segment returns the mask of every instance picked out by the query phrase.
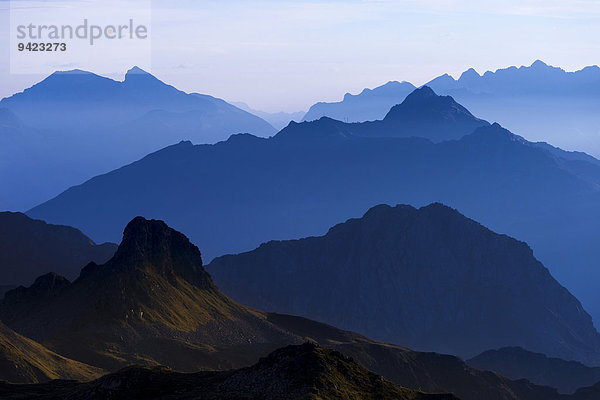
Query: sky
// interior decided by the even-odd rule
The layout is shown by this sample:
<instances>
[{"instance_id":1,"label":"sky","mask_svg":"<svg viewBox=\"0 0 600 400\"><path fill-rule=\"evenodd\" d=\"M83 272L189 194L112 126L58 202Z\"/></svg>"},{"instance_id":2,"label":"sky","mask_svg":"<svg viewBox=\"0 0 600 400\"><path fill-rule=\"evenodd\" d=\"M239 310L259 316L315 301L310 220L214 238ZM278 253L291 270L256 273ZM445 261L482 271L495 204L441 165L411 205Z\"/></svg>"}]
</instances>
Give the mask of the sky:
<instances>
[{"instance_id":1,"label":"sky","mask_svg":"<svg viewBox=\"0 0 600 400\"><path fill-rule=\"evenodd\" d=\"M346 1L230 0L226 1L182 0L138 0L135 4L152 19L148 58L121 49L121 58L113 60L99 54L63 65L56 64L56 69L70 69L82 66L120 80L129 67L139 64L162 80L185 91L209 94L231 101L242 101L254 108L272 112L306 110L316 101L339 101L346 92L357 93L366 87L374 87L391 80L405 80L420 85L446 72L456 77L471 66L481 73L513 65L530 65L536 58L569 71L600 63L600 0L478 0L360 0ZM47 73L25 74L11 69L11 46L10 1L0 0L0 97L11 95L43 79ZM43 1L47 7L27 6L41 3L25 0L13 0L13 6L25 7L33 20L42 21L56 1Z\"/></svg>"}]
</instances>

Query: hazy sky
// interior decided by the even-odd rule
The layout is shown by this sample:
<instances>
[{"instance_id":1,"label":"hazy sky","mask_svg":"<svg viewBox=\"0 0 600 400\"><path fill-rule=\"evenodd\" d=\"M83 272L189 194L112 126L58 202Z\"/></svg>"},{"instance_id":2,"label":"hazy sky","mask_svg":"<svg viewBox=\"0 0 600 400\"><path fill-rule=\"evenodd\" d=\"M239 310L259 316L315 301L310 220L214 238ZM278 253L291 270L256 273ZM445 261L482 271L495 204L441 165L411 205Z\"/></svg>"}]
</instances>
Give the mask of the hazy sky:
<instances>
[{"instance_id":1,"label":"hazy sky","mask_svg":"<svg viewBox=\"0 0 600 400\"><path fill-rule=\"evenodd\" d=\"M373 87L391 80L406 80L418 85L446 72L456 76L471 66L480 72L514 65L530 65L536 58L571 71L600 62L600 0L510 0L506 1L430 0L280 1L201 1L153 0L152 5L151 56L152 72L161 79L183 90L210 94L232 101L245 101L253 107L269 111L284 110L288 111L305 110L315 101L337 101L347 92L357 93L364 87ZM7 96L40 80L44 76L9 74L9 5L7 0L0 0L0 97ZM127 65L115 66L114 78L122 79ZM42 16L44 11L33 7L32 16ZM27 0L17 1L27 5Z\"/></svg>"}]
</instances>

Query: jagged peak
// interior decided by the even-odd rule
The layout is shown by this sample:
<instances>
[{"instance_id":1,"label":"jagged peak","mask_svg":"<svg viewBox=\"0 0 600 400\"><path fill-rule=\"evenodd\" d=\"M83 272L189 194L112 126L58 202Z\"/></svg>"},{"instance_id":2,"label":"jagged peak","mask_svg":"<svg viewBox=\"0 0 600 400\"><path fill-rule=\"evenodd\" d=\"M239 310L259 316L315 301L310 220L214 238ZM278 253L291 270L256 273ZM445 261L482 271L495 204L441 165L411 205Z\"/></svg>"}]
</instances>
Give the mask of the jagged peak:
<instances>
[{"instance_id":1,"label":"jagged peak","mask_svg":"<svg viewBox=\"0 0 600 400\"><path fill-rule=\"evenodd\" d=\"M183 234L169 227L164 221L149 219L138 216L129 222L124 230L122 241L114 257L103 266L87 269L94 270L104 270L107 265L112 270L151 269L168 278L175 275L183 278L189 282L203 288L213 287L212 281L204 269L200 250Z\"/></svg>"},{"instance_id":2,"label":"jagged peak","mask_svg":"<svg viewBox=\"0 0 600 400\"><path fill-rule=\"evenodd\" d=\"M468 70L464 71L461 75L459 79L459 81L469 79L477 79L481 77L474 68L469 68Z\"/></svg>"},{"instance_id":3,"label":"jagged peak","mask_svg":"<svg viewBox=\"0 0 600 400\"><path fill-rule=\"evenodd\" d=\"M173 250L172 246L178 246L183 247L177 250L185 250L193 253L197 253L197 260L201 266L202 262L200 255L200 251L182 234L169 227L164 221L151 219L149 220L139 216L129 222L125 228L123 234L123 238L115 257L125 255L134 255L144 257L151 256L157 254L169 253Z\"/></svg>"}]
</instances>

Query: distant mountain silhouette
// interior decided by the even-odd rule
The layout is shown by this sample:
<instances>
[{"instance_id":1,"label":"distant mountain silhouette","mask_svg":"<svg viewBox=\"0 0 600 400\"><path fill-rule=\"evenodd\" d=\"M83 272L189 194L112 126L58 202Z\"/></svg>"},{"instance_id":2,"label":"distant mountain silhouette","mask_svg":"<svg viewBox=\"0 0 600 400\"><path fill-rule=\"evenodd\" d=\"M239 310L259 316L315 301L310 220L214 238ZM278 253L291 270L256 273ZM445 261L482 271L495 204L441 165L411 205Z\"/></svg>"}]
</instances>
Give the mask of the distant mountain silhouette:
<instances>
[{"instance_id":1,"label":"distant mountain silhouette","mask_svg":"<svg viewBox=\"0 0 600 400\"><path fill-rule=\"evenodd\" d=\"M483 118L501 121L505 126L530 140L550 142L563 148L587 152L597 157L600 157L600 143L595 132L600 131L600 117L596 111L600 106L600 67L591 66L575 72L567 72L560 68L550 66L538 60L528 67L511 67L493 72L487 71L482 76L472 69L462 74L458 81L448 76L442 76L428 83L436 92L451 95L477 115Z\"/></svg>"},{"instance_id":2,"label":"distant mountain silhouette","mask_svg":"<svg viewBox=\"0 0 600 400\"><path fill-rule=\"evenodd\" d=\"M600 382L600 368L592 368L577 362L548 357L543 354L531 352L519 347L509 347L496 350L489 350L467 361L468 364L480 369L494 371L512 379L527 379L536 384L557 388L562 393L573 393L578 389L591 386Z\"/></svg>"},{"instance_id":3,"label":"distant mountain silhouette","mask_svg":"<svg viewBox=\"0 0 600 400\"><path fill-rule=\"evenodd\" d=\"M597 90L600 84L600 68L596 66L591 66L575 72L567 72L561 68L550 66L537 59L531 66L511 67L494 71L488 71L481 75L472 68L466 71L456 80L445 74L426 84L444 93L455 91L459 93L461 91L476 94L485 94L498 96L541 95L588 95L597 96Z\"/></svg>"},{"instance_id":4,"label":"distant mountain silhouette","mask_svg":"<svg viewBox=\"0 0 600 400\"><path fill-rule=\"evenodd\" d=\"M300 122L305 114L305 112L303 111L289 113L285 112L281 112L271 113L253 109L247 104L243 102L231 102L231 104L241 109L257 116L263 119L271 124L275 129L280 130L287 126L291 121Z\"/></svg>"},{"instance_id":5,"label":"distant mountain silhouette","mask_svg":"<svg viewBox=\"0 0 600 400\"><path fill-rule=\"evenodd\" d=\"M488 122L475 118L466 108L455 102L451 96L439 96L430 88L425 86L412 92L402 103L392 107L380 124L376 122L366 125L381 125L379 136L416 136L426 138L434 142L439 142L452 139L458 139L473 132L477 128L489 125Z\"/></svg>"},{"instance_id":6,"label":"distant mountain silhouette","mask_svg":"<svg viewBox=\"0 0 600 400\"><path fill-rule=\"evenodd\" d=\"M0 380L16 383L32 383L45 382L55 379L88 380L97 378L106 371L65 358L51 351L39 344L14 332L0 322ZM0 397L5 398L2 394L2 389L0 389Z\"/></svg>"},{"instance_id":7,"label":"distant mountain silhouette","mask_svg":"<svg viewBox=\"0 0 600 400\"><path fill-rule=\"evenodd\" d=\"M205 95L186 93L164 83L145 71L135 67L128 71L122 82L78 70L55 73L30 88L0 101L0 136L5 136L3 125L15 118L22 124L19 136L0 149L0 158L9 157L11 161L0 171L0 183L11 196L0 196L0 205L3 209L24 210L59 193L69 187L97 175L131 162L151 152L184 139L199 143L213 143L226 139L232 134L246 132L262 136L273 136L277 131L265 121L220 99Z\"/></svg>"},{"instance_id":8,"label":"distant mountain silhouette","mask_svg":"<svg viewBox=\"0 0 600 400\"><path fill-rule=\"evenodd\" d=\"M234 135L228 141L213 145L193 146L189 141L168 147L127 166L90 180L29 211L29 215L51 222L77 226L96 240L118 240L122 226L138 214L164 219L176 228L189 233L191 240L202 245L206 260L225 254L251 250L267 240L296 238L322 234L335 224L363 213L375 204L408 204L420 206L435 202L447 204L495 231L526 241L555 277L579 299L596 320L600 320L600 298L593 281L600 276L594 260L600 258L600 251L594 239L600 232L596 222L600 217L600 168L594 163L562 157L509 132L497 124L482 127L461 139L434 144L423 138L373 137L367 135L370 124L348 124L324 118L315 122L292 123L273 138L267 139L246 135Z\"/></svg>"},{"instance_id":9,"label":"distant mountain silhouette","mask_svg":"<svg viewBox=\"0 0 600 400\"><path fill-rule=\"evenodd\" d=\"M392 107L383 120L348 124L325 117L317 122L334 126L345 136L368 137L420 137L436 142L457 139L472 133L475 129L490 125L487 121L481 120L475 117L466 109L449 96L439 96L430 88L426 86L413 91L402 103ZM291 125L278 136L291 136L297 130L305 130L303 126L295 126Z\"/></svg>"},{"instance_id":10,"label":"distant mountain silhouette","mask_svg":"<svg viewBox=\"0 0 600 400\"><path fill-rule=\"evenodd\" d=\"M83 266L92 261L102 263L108 260L116 251L117 245L110 243L96 245L93 241L78 230L68 226L52 225L40 220L34 220L21 213L1 212L0 217L0 284L7 285L29 285L39 276L49 271L53 271L71 278L75 278Z\"/></svg>"},{"instance_id":11,"label":"distant mountain silhouette","mask_svg":"<svg viewBox=\"0 0 600 400\"><path fill-rule=\"evenodd\" d=\"M327 103L321 102L311 106L309 110L304 117L302 121L310 121L317 120L323 117L327 117L346 122L360 122L377 120L381 120L392 106L402 103L407 95L417 88L409 82L400 82L392 81L373 89L364 89L360 94L354 95L347 93L341 102Z\"/></svg>"},{"instance_id":12,"label":"distant mountain silhouette","mask_svg":"<svg viewBox=\"0 0 600 400\"><path fill-rule=\"evenodd\" d=\"M350 359L337 352L308 343L298 346L289 346L273 352L251 367L232 371L185 374L175 372L162 368L128 368L88 383L64 382L34 386L0 385L0 395L4 398L26 396L30 399L39 399L48 397L92 399L123 398L163 399L167 398L203 400L230 399L256 399L273 400L288 399L292 400L349 398L381 400L452 400L457 398L451 395L435 394L426 394L400 387L370 372Z\"/></svg>"},{"instance_id":13,"label":"distant mountain silhouette","mask_svg":"<svg viewBox=\"0 0 600 400\"><path fill-rule=\"evenodd\" d=\"M302 316L321 321L383 341L400 344L416 350L448 353L470 358L486 349L514 345L557 356L600 364L600 335L594 328L591 319L574 297L554 280L543 265L536 260L528 246L509 237L496 234L440 203L418 209L408 206L378 206L371 209L360 219L349 220L330 229L325 236L292 241L270 242L251 252L218 258L207 267L219 287L238 301L260 309Z\"/></svg>"},{"instance_id":14,"label":"distant mountain silhouette","mask_svg":"<svg viewBox=\"0 0 600 400\"><path fill-rule=\"evenodd\" d=\"M600 131L600 118L596 110L600 108L600 67L591 65L575 72L567 72L560 68L552 67L538 60L530 66L511 67L493 72L489 71L480 76L473 68L465 71L458 80L447 74L438 77L425 84L439 94L450 95L476 115L487 120L499 121L508 128L532 141L550 142L563 148L584 151L600 158L600 142L594 133ZM371 90L365 89L360 95L350 96L350 100L332 104L316 103L303 119L310 121L325 116L349 122L360 122L382 118L393 105L401 103L409 93L407 82L403 88L396 81ZM380 101L377 96L371 95L385 89L388 101ZM370 110L365 115L362 110Z\"/></svg>"}]
</instances>

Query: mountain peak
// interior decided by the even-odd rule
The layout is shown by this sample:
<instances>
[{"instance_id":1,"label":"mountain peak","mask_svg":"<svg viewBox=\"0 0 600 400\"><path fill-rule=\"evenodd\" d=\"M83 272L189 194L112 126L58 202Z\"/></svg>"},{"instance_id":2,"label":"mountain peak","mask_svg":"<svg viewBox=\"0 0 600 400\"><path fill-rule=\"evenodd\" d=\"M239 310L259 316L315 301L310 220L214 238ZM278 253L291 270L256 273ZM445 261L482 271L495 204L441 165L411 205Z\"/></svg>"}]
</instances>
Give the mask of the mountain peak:
<instances>
[{"instance_id":1,"label":"mountain peak","mask_svg":"<svg viewBox=\"0 0 600 400\"><path fill-rule=\"evenodd\" d=\"M537 69L549 67L549 65L538 59L531 64L530 68L539 68Z\"/></svg>"},{"instance_id":2,"label":"mountain peak","mask_svg":"<svg viewBox=\"0 0 600 400\"><path fill-rule=\"evenodd\" d=\"M431 98L437 96L437 95L431 87L425 85L421 87L416 89L410 94L406 97L406 100L413 99L426 99Z\"/></svg>"},{"instance_id":3,"label":"mountain peak","mask_svg":"<svg viewBox=\"0 0 600 400\"><path fill-rule=\"evenodd\" d=\"M189 240L185 235L169 227L165 222L158 220L149 220L138 216L128 223L124 231L122 241L113 259L108 262L112 268L145 269L151 269L165 276L178 276L199 287L206 288L213 286L211 279L204 270L200 250L194 245Z\"/></svg>"},{"instance_id":4,"label":"mountain peak","mask_svg":"<svg viewBox=\"0 0 600 400\"><path fill-rule=\"evenodd\" d=\"M477 79L481 77L476 71L474 68L469 68L468 70L464 71L461 75L459 79L459 81L470 80Z\"/></svg>"},{"instance_id":5,"label":"mountain peak","mask_svg":"<svg viewBox=\"0 0 600 400\"><path fill-rule=\"evenodd\" d=\"M134 66L126 72L126 77L129 75L152 75L149 73L137 66Z\"/></svg>"},{"instance_id":6,"label":"mountain peak","mask_svg":"<svg viewBox=\"0 0 600 400\"><path fill-rule=\"evenodd\" d=\"M384 119L385 123L392 124L397 131L403 129L415 136L425 137L430 140L436 142L460 138L472 132L478 127L488 125L487 121L481 120L475 117L464 107L458 103L450 96L439 96L428 86L423 86L410 93L402 103L392 107Z\"/></svg>"},{"instance_id":7,"label":"mountain peak","mask_svg":"<svg viewBox=\"0 0 600 400\"><path fill-rule=\"evenodd\" d=\"M126 72L124 82L126 84L139 83L143 83L145 86L149 83L153 83L157 86L168 86L150 73L136 66L134 66Z\"/></svg>"}]
</instances>

